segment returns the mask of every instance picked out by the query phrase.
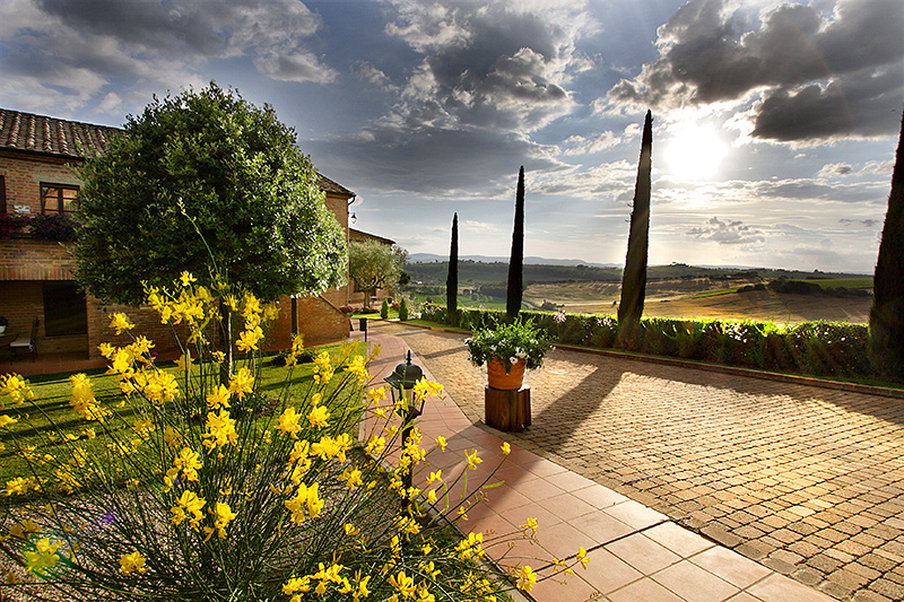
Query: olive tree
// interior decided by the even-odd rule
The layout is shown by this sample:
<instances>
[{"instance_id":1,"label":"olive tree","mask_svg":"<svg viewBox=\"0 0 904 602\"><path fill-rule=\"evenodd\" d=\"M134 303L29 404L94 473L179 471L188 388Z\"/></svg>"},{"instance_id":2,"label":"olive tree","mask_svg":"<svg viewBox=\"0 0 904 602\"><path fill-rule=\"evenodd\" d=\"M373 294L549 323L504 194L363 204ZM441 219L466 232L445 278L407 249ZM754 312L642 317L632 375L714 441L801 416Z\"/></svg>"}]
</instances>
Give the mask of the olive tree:
<instances>
[{"instance_id":1,"label":"olive tree","mask_svg":"<svg viewBox=\"0 0 904 602\"><path fill-rule=\"evenodd\" d=\"M394 288L399 280L408 257L408 252L396 245L387 245L374 240L370 240L362 242L353 241L349 246L348 275L358 289L364 291L366 296L365 305L369 305L370 300L379 288Z\"/></svg>"}]
</instances>

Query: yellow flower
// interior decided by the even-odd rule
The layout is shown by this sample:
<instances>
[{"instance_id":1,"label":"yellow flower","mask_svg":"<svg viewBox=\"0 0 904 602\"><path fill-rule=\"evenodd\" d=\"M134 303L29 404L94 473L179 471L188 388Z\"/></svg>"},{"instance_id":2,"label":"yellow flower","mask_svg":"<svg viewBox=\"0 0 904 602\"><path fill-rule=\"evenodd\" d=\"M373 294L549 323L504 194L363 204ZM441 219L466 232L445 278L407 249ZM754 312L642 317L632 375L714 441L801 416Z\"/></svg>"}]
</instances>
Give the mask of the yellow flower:
<instances>
[{"instance_id":1,"label":"yellow flower","mask_svg":"<svg viewBox=\"0 0 904 602\"><path fill-rule=\"evenodd\" d=\"M131 322L126 314L121 312L116 312L110 316L111 320L109 327L115 330L115 335L121 335L124 331L133 329L136 325Z\"/></svg>"},{"instance_id":2,"label":"yellow flower","mask_svg":"<svg viewBox=\"0 0 904 602\"><path fill-rule=\"evenodd\" d=\"M580 547L578 552L576 558L580 560L582 567L585 569L590 560L584 547Z\"/></svg>"},{"instance_id":3,"label":"yellow flower","mask_svg":"<svg viewBox=\"0 0 904 602\"><path fill-rule=\"evenodd\" d=\"M294 406L290 406L279 416L277 425L275 428L292 437L297 439L297 433L302 430L300 423L301 415L297 413Z\"/></svg>"},{"instance_id":4,"label":"yellow flower","mask_svg":"<svg viewBox=\"0 0 904 602\"><path fill-rule=\"evenodd\" d=\"M144 573L148 569L144 566L146 559L140 552L136 551L129 554L123 555L120 560L120 571L125 575L129 575L133 572Z\"/></svg>"},{"instance_id":5,"label":"yellow flower","mask_svg":"<svg viewBox=\"0 0 904 602\"><path fill-rule=\"evenodd\" d=\"M514 576L517 580L516 586L519 590L530 592L535 584L537 579L536 573L531 568L529 565L523 565Z\"/></svg>"},{"instance_id":6,"label":"yellow flower","mask_svg":"<svg viewBox=\"0 0 904 602\"><path fill-rule=\"evenodd\" d=\"M328 351L323 351L315 357L313 369L315 381L319 384L328 383L334 375L334 368L331 363L330 356Z\"/></svg>"},{"instance_id":7,"label":"yellow flower","mask_svg":"<svg viewBox=\"0 0 904 602\"><path fill-rule=\"evenodd\" d=\"M197 470L202 467L199 454L188 447L184 447L179 454L174 460L174 464L176 468L181 470L183 475L187 481L198 481L198 477Z\"/></svg>"},{"instance_id":8,"label":"yellow flower","mask_svg":"<svg viewBox=\"0 0 904 602\"><path fill-rule=\"evenodd\" d=\"M9 395L16 404L22 403L27 399L34 399L35 396L28 383L24 378L17 374L9 373L11 374L0 375L0 392ZM1 409L3 404L0 404Z\"/></svg>"},{"instance_id":9,"label":"yellow flower","mask_svg":"<svg viewBox=\"0 0 904 602\"><path fill-rule=\"evenodd\" d=\"M328 420L330 413L325 406L316 405L307 416L309 423L312 427L328 427Z\"/></svg>"},{"instance_id":10,"label":"yellow flower","mask_svg":"<svg viewBox=\"0 0 904 602\"><path fill-rule=\"evenodd\" d=\"M359 535L361 530L350 523L345 523L343 526L345 532L347 536L353 537Z\"/></svg>"},{"instance_id":11,"label":"yellow flower","mask_svg":"<svg viewBox=\"0 0 904 602\"><path fill-rule=\"evenodd\" d=\"M191 513L192 517L190 521L192 528L197 529L198 524L203 518L202 509L206 503L205 499L198 497L193 491L185 490L177 501L177 505L170 509L174 516L170 519L174 525L178 525L188 518L188 513Z\"/></svg>"},{"instance_id":12,"label":"yellow flower","mask_svg":"<svg viewBox=\"0 0 904 602\"><path fill-rule=\"evenodd\" d=\"M538 522L536 518L528 517L526 523L519 528L524 529L530 529L534 533L536 533L538 526Z\"/></svg>"},{"instance_id":13,"label":"yellow flower","mask_svg":"<svg viewBox=\"0 0 904 602\"><path fill-rule=\"evenodd\" d=\"M111 415L110 411L100 407L95 397L90 380L87 375L81 373L70 376L70 381L72 385L72 395L70 400L70 404L76 412L80 414L87 420L96 420L103 423L107 417Z\"/></svg>"},{"instance_id":14,"label":"yellow flower","mask_svg":"<svg viewBox=\"0 0 904 602\"><path fill-rule=\"evenodd\" d=\"M295 524L302 523L305 519L305 510L310 518L317 518L324 505L324 501L318 498L318 482L308 487L303 483L299 485L295 498L283 502L291 514L291 519Z\"/></svg>"},{"instance_id":15,"label":"yellow flower","mask_svg":"<svg viewBox=\"0 0 904 602\"><path fill-rule=\"evenodd\" d=\"M179 277L179 279L183 287L188 287L192 283L198 281L191 273L187 271L183 271Z\"/></svg>"},{"instance_id":16,"label":"yellow flower","mask_svg":"<svg viewBox=\"0 0 904 602\"><path fill-rule=\"evenodd\" d=\"M40 532L40 526L29 519L25 519L21 524L14 524L9 530L9 536L22 541L29 539L32 534L36 534Z\"/></svg>"},{"instance_id":17,"label":"yellow flower","mask_svg":"<svg viewBox=\"0 0 904 602\"><path fill-rule=\"evenodd\" d=\"M356 375L358 378L360 383L363 384L370 378L365 363L365 358L360 355L356 355L344 370L349 373Z\"/></svg>"},{"instance_id":18,"label":"yellow flower","mask_svg":"<svg viewBox=\"0 0 904 602\"><path fill-rule=\"evenodd\" d=\"M385 386L379 386L381 387L372 388L367 391L366 396L368 400L372 405L377 406L383 401L385 401L388 399L386 390Z\"/></svg>"},{"instance_id":19,"label":"yellow flower","mask_svg":"<svg viewBox=\"0 0 904 602\"><path fill-rule=\"evenodd\" d=\"M356 468L349 468L340 475L340 478L345 480L347 488L351 489L363 485L362 472Z\"/></svg>"},{"instance_id":20,"label":"yellow flower","mask_svg":"<svg viewBox=\"0 0 904 602\"><path fill-rule=\"evenodd\" d=\"M414 396L418 401L422 401L431 395L441 397L444 391L444 385L430 381L425 378L423 378L414 385Z\"/></svg>"},{"instance_id":21,"label":"yellow flower","mask_svg":"<svg viewBox=\"0 0 904 602\"><path fill-rule=\"evenodd\" d=\"M6 482L6 496L8 497L14 495L25 495L34 485L34 481L30 478L16 477Z\"/></svg>"},{"instance_id":22,"label":"yellow flower","mask_svg":"<svg viewBox=\"0 0 904 602\"><path fill-rule=\"evenodd\" d=\"M434 472L430 472L427 482L429 485L435 481L443 482L442 475L442 471L441 469Z\"/></svg>"},{"instance_id":23,"label":"yellow flower","mask_svg":"<svg viewBox=\"0 0 904 602\"><path fill-rule=\"evenodd\" d=\"M465 456L467 463L467 469L471 470L475 470L478 464L482 463L482 459L477 456L477 450L476 449L469 451L465 450Z\"/></svg>"},{"instance_id":24,"label":"yellow flower","mask_svg":"<svg viewBox=\"0 0 904 602\"><path fill-rule=\"evenodd\" d=\"M435 440L436 445L440 447L441 451L445 451L447 444L446 438L442 436L438 436Z\"/></svg>"},{"instance_id":25,"label":"yellow flower","mask_svg":"<svg viewBox=\"0 0 904 602\"><path fill-rule=\"evenodd\" d=\"M36 544L35 551L25 551L26 565L27 569L33 572L41 574L47 569L51 568L56 565L60 558L56 552L63 542L58 542L54 544L50 543L49 538L41 538Z\"/></svg>"},{"instance_id":26,"label":"yellow flower","mask_svg":"<svg viewBox=\"0 0 904 602\"><path fill-rule=\"evenodd\" d=\"M206 400L209 408L214 410L222 408L230 408L229 402L230 392L224 385L220 384L214 392L206 396Z\"/></svg>"},{"instance_id":27,"label":"yellow flower","mask_svg":"<svg viewBox=\"0 0 904 602\"><path fill-rule=\"evenodd\" d=\"M224 445L236 443L237 435L235 428L235 421L230 416L227 410L221 409L217 415L210 411L207 415L207 421L206 425L208 430L203 436L204 438L203 445L209 449L219 448Z\"/></svg>"},{"instance_id":28,"label":"yellow flower","mask_svg":"<svg viewBox=\"0 0 904 602\"><path fill-rule=\"evenodd\" d=\"M192 362L192 358L190 352L181 355L176 361L176 366L180 371L184 371L189 369Z\"/></svg>"},{"instance_id":29,"label":"yellow flower","mask_svg":"<svg viewBox=\"0 0 904 602\"><path fill-rule=\"evenodd\" d=\"M366 445L366 451L370 454L374 454L378 455L381 454L386 445L386 441L384 437L373 435L375 436L371 436Z\"/></svg>"},{"instance_id":30,"label":"yellow flower","mask_svg":"<svg viewBox=\"0 0 904 602\"><path fill-rule=\"evenodd\" d=\"M504 456L505 455L509 455L511 451L511 447L509 443L507 442L503 442L501 446L501 450Z\"/></svg>"},{"instance_id":31,"label":"yellow flower","mask_svg":"<svg viewBox=\"0 0 904 602\"><path fill-rule=\"evenodd\" d=\"M228 504L217 502L213 510L209 512L217 518L213 527L205 527L204 530L207 534L205 541L210 538L215 531L220 539L226 539L226 534L225 529L229 522L238 516L233 512Z\"/></svg>"},{"instance_id":32,"label":"yellow flower","mask_svg":"<svg viewBox=\"0 0 904 602\"><path fill-rule=\"evenodd\" d=\"M319 457L324 460L335 457L341 462L346 462L346 452L352 447L352 440L348 433L343 433L335 438L324 436L317 442L311 445L311 453Z\"/></svg>"},{"instance_id":33,"label":"yellow flower","mask_svg":"<svg viewBox=\"0 0 904 602\"><path fill-rule=\"evenodd\" d=\"M405 598L414 597L416 590L413 578L406 576L405 571L399 571L398 575L390 575L389 581L391 585L397 589Z\"/></svg>"},{"instance_id":34,"label":"yellow flower","mask_svg":"<svg viewBox=\"0 0 904 602\"><path fill-rule=\"evenodd\" d=\"M229 391L236 394L241 399L243 399L245 395L253 391L254 377L248 368L242 367L237 372L230 381L229 387Z\"/></svg>"},{"instance_id":35,"label":"yellow flower","mask_svg":"<svg viewBox=\"0 0 904 602\"><path fill-rule=\"evenodd\" d=\"M18 422L18 420L7 415L0 415L0 427L5 428L9 426Z\"/></svg>"},{"instance_id":36,"label":"yellow flower","mask_svg":"<svg viewBox=\"0 0 904 602\"><path fill-rule=\"evenodd\" d=\"M236 347L241 351L245 352L258 349L257 343L264 337L263 331L259 326L249 329L247 329L240 333L238 342L236 340Z\"/></svg>"}]
</instances>

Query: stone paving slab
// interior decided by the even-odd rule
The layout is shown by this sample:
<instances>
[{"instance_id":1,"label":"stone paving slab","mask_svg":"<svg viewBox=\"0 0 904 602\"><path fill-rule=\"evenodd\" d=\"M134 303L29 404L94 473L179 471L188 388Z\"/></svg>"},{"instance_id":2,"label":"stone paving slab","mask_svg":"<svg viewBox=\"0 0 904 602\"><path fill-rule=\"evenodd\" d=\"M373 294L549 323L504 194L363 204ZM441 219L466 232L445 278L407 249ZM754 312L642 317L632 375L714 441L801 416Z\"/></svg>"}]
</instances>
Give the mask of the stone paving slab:
<instances>
[{"instance_id":1,"label":"stone paving slab","mask_svg":"<svg viewBox=\"0 0 904 602\"><path fill-rule=\"evenodd\" d=\"M462 532L477 531L511 541L510 545L490 547L488 552L502 568L530 562L541 577L549 576L549 569L536 564L536 558L568 558L582 545L588 550L589 566L566 578L540 579L530 596L537 602L591 599L609 601L643 600L788 601L829 600L825 595L805 587L668 520L666 516L571 471L514 443L500 471L492 470L504 458L500 448L503 439L496 434L473 426L450 395L444 402L429 403L420 421L429 464L414 474L415 486L424 481L429 471L441 468L447 481L455 478L466 450L477 449L485 462L469 473L476 484L484 475L505 482L487 493L487 503L468 507L468 520L456 523ZM376 381L386 377L408 350L399 337L378 334L375 339L383 345L383 358L370 367ZM541 529L532 541L517 537L529 517L539 520ZM448 440L446 451L442 451L429 441L441 433ZM427 378L436 379L427 367Z\"/></svg>"},{"instance_id":2,"label":"stone paving slab","mask_svg":"<svg viewBox=\"0 0 904 602\"><path fill-rule=\"evenodd\" d=\"M810 591L819 590L841 600L904 600L904 406L900 400L852 392L826 389L573 351L551 351L543 368L528 374L526 384L532 387L533 425L520 434L499 434L515 444L650 508L773 571L793 577ZM391 334L410 346L447 390L471 423L482 423L484 371L469 364L462 335L430 331L399 324L375 322L370 332ZM638 592L664 587L673 593L684 578L706 568L694 564L635 587ZM760 582L760 593L770 591Z\"/></svg>"}]
</instances>

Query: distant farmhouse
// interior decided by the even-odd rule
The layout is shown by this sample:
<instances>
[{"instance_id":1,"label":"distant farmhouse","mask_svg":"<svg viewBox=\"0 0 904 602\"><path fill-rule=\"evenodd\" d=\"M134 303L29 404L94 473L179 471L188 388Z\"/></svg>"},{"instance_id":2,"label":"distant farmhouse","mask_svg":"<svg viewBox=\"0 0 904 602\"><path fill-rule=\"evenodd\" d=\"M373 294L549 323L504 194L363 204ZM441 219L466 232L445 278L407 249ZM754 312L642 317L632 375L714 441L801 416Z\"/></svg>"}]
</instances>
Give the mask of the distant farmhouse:
<instances>
[{"instance_id":1,"label":"distant farmhouse","mask_svg":"<svg viewBox=\"0 0 904 602\"><path fill-rule=\"evenodd\" d=\"M110 312L126 311L143 333L156 342L158 352L175 351L172 335L149 308L134 308L105 304L84 292L74 280L72 261L66 243L34 238L24 231L0 227L0 315L8 319L7 333L29 334L36 318L38 353L72 353L91 358L100 357L97 346L104 341L117 342L108 326ZM70 166L84 162L87 155L105 152L109 138L124 132L117 128L75 122L0 108L0 218L8 225L11 217L67 214L77 207L80 182ZM350 320L339 308L349 302L348 285L335 289L329 289L317 297L280 298L280 316L270 330L269 345L279 348L288 346L292 332L301 332L309 343L346 338L349 332ZM321 174L319 184L326 195L326 203L349 238L348 209L356 194Z\"/></svg>"}]
</instances>

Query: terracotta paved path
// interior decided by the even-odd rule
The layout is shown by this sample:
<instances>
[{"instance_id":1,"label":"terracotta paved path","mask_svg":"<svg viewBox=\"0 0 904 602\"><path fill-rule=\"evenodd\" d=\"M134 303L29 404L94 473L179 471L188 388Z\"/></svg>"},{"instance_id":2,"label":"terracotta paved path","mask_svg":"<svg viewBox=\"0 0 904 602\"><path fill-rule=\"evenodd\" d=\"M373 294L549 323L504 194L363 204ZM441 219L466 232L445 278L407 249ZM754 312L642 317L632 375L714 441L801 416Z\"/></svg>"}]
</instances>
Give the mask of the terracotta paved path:
<instances>
[{"instance_id":1,"label":"terracotta paved path","mask_svg":"<svg viewBox=\"0 0 904 602\"><path fill-rule=\"evenodd\" d=\"M894 399L570 351L552 351L542 369L529 374L526 383L532 390L533 425L522 433L501 436L643 504L772 569L842 600L904 600L904 401ZM461 335L422 330L403 325L376 322L371 329L399 336L413 349L473 422L482 423L484 370L469 365Z\"/></svg>"}]
</instances>

